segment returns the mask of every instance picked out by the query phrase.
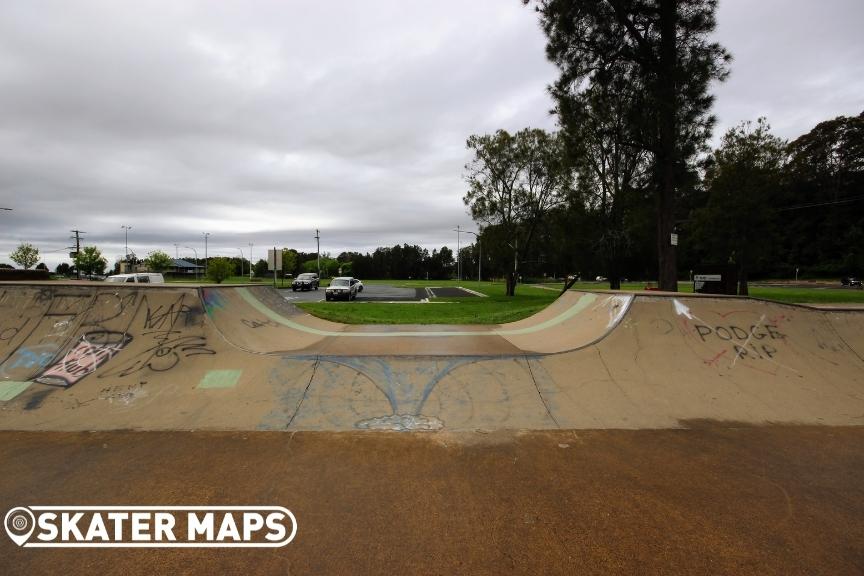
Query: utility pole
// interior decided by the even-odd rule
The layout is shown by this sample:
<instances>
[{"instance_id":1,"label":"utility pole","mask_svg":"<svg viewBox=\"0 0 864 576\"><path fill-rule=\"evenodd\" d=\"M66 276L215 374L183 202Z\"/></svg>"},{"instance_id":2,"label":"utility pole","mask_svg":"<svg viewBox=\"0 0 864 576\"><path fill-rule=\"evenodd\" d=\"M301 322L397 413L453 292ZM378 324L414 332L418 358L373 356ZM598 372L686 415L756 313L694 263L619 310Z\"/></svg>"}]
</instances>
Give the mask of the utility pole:
<instances>
[{"instance_id":1,"label":"utility pole","mask_svg":"<svg viewBox=\"0 0 864 576\"><path fill-rule=\"evenodd\" d=\"M179 259L179 247L178 243L174 243L175 249L175 259Z\"/></svg>"},{"instance_id":2,"label":"utility pole","mask_svg":"<svg viewBox=\"0 0 864 576\"><path fill-rule=\"evenodd\" d=\"M457 225L457 229L453 230L457 232L457 279L461 282L461 253L460 255L461 249L461 233L464 231L461 231L461 225Z\"/></svg>"},{"instance_id":3,"label":"utility pole","mask_svg":"<svg viewBox=\"0 0 864 576\"><path fill-rule=\"evenodd\" d=\"M127 266L130 266L129 258L128 241L128 232L133 226L121 225L121 226L125 231L125 259ZM125 270L125 272L129 272L131 270Z\"/></svg>"},{"instance_id":4,"label":"utility pole","mask_svg":"<svg viewBox=\"0 0 864 576\"><path fill-rule=\"evenodd\" d=\"M252 266L253 262L252 257L252 252L253 244L254 243L250 242L248 243L249 247L250 256L249 258L250 264L249 275L250 283L252 280Z\"/></svg>"},{"instance_id":5,"label":"utility pole","mask_svg":"<svg viewBox=\"0 0 864 576\"><path fill-rule=\"evenodd\" d=\"M77 260L77 257L80 252L80 235L86 233L78 230L71 230L75 235L76 246L75 247L75 257ZM77 262L75 262L76 276L77 279L80 280L80 270Z\"/></svg>"},{"instance_id":6,"label":"utility pole","mask_svg":"<svg viewBox=\"0 0 864 576\"><path fill-rule=\"evenodd\" d=\"M208 232L204 232L203 235L204 235L205 245L205 277L207 276L208 268L208 251L207 253L208 240L210 233Z\"/></svg>"},{"instance_id":7,"label":"utility pole","mask_svg":"<svg viewBox=\"0 0 864 576\"><path fill-rule=\"evenodd\" d=\"M478 233L466 230L465 233L471 234L476 237L479 250L478 263L478 283L481 282L482 268L482 243L480 237Z\"/></svg>"},{"instance_id":8,"label":"utility pole","mask_svg":"<svg viewBox=\"0 0 864 576\"><path fill-rule=\"evenodd\" d=\"M316 236L315 234L316 244L317 264L319 281L321 277L320 258L320 233L318 229L316 229Z\"/></svg>"}]
</instances>

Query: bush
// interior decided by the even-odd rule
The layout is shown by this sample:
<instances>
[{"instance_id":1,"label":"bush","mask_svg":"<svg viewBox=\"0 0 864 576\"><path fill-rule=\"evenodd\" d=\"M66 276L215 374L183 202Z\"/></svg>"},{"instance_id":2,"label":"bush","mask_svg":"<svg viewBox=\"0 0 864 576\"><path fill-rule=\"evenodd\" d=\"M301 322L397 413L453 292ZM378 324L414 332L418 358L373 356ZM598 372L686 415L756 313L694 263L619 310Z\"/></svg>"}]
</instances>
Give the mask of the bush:
<instances>
[{"instance_id":1,"label":"bush","mask_svg":"<svg viewBox=\"0 0 864 576\"><path fill-rule=\"evenodd\" d=\"M234 267L233 263L230 259L221 257L211 258L208 264L207 271L207 278L218 284L232 275L234 271Z\"/></svg>"}]
</instances>

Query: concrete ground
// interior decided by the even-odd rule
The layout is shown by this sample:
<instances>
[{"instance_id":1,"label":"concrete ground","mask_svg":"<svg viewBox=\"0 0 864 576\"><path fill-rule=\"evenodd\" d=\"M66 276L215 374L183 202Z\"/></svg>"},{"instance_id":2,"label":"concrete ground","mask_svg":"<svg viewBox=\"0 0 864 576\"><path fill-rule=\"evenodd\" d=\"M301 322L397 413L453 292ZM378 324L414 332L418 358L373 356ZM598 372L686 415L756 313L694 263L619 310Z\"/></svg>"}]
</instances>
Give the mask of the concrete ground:
<instances>
[{"instance_id":1,"label":"concrete ground","mask_svg":"<svg viewBox=\"0 0 864 576\"><path fill-rule=\"evenodd\" d=\"M299 528L294 542L278 549L24 549L0 538L0 574L124 575L137 574L422 574L523 575L622 574L847 575L864 573L864 427L754 426L698 422L680 430L506 432L457 434L200 432L0 433L0 505L51 504L100 505L192 505L245 504L287 506L296 516Z\"/></svg>"}]
</instances>

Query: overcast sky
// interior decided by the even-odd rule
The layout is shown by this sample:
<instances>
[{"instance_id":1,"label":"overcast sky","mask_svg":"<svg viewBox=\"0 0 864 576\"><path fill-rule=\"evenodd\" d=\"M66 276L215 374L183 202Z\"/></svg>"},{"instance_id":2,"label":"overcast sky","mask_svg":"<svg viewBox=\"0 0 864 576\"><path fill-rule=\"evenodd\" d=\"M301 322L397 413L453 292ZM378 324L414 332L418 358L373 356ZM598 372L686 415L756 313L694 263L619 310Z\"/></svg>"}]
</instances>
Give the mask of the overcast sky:
<instances>
[{"instance_id":1,"label":"overcast sky","mask_svg":"<svg viewBox=\"0 0 864 576\"><path fill-rule=\"evenodd\" d=\"M124 225L130 225L129 248L142 257L155 248L182 256L204 255L203 232L210 232L208 255L247 256L252 241L256 260L268 245L315 251L314 229L321 229L321 252L364 251L397 243L456 247L456 225L476 229L462 202L466 139L470 134L535 127L554 129L546 87L557 74L544 57L544 39L535 14L518 0L342 1L325 2L178 0L156 2L4 0L0 5L0 206L15 209L0 212L0 263L21 241L34 243L51 269L65 259L71 229L86 230L85 243L98 245L111 262L124 251ZM717 89L718 134L742 120L766 116L779 136L793 139L823 120L864 110L864 3L860 0L720 0L718 39L735 55L731 78Z\"/></svg>"}]
</instances>

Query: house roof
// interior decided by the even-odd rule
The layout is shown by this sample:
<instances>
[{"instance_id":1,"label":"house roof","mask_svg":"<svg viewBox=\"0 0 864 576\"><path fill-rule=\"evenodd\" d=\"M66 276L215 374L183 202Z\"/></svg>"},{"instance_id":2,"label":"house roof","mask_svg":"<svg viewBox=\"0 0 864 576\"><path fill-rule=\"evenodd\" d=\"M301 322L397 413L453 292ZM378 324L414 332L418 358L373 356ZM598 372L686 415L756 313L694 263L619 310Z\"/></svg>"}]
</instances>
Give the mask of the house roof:
<instances>
[{"instance_id":1,"label":"house roof","mask_svg":"<svg viewBox=\"0 0 864 576\"><path fill-rule=\"evenodd\" d=\"M173 266L176 268L203 268L203 266L195 264L186 260L180 259L173 259Z\"/></svg>"}]
</instances>

